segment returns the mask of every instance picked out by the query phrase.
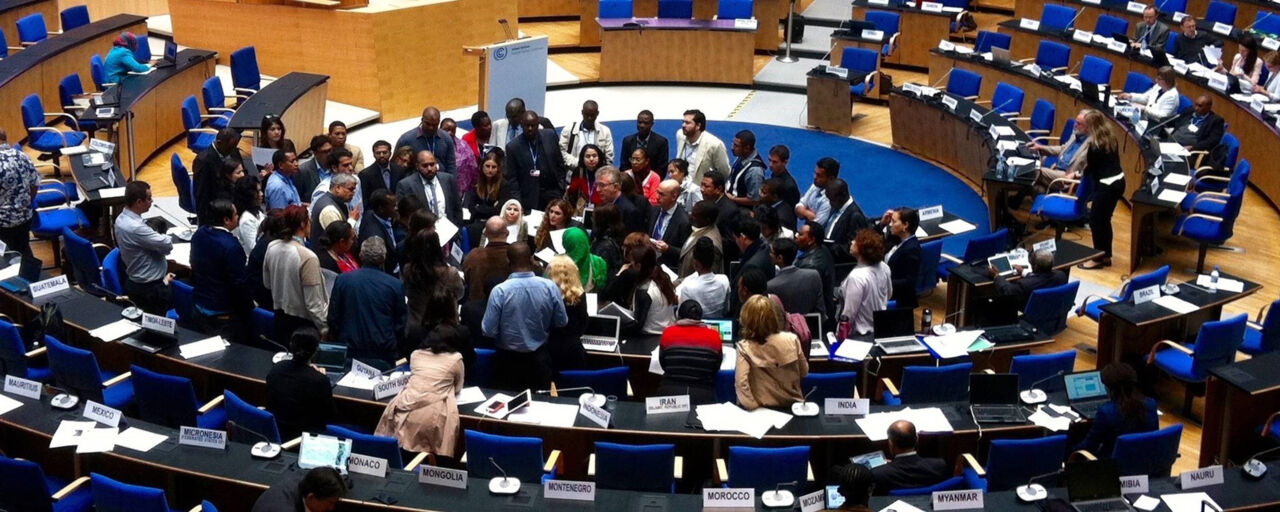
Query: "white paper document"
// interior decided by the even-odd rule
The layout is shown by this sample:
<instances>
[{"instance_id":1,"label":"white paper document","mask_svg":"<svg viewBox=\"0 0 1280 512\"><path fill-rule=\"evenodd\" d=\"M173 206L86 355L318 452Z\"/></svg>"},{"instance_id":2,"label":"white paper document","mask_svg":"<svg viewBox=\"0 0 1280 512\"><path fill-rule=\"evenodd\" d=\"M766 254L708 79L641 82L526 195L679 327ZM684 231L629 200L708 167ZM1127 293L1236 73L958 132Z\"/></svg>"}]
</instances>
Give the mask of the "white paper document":
<instances>
[{"instance_id":1,"label":"white paper document","mask_svg":"<svg viewBox=\"0 0 1280 512\"><path fill-rule=\"evenodd\" d=\"M467 404L484 402L486 398L480 387L466 387L459 391L456 400L458 405L467 405Z\"/></svg>"},{"instance_id":2,"label":"white paper document","mask_svg":"<svg viewBox=\"0 0 1280 512\"><path fill-rule=\"evenodd\" d=\"M179 346L181 356L185 359L189 359L223 351L230 344L218 336L214 336L202 340Z\"/></svg>"},{"instance_id":3,"label":"white paper document","mask_svg":"<svg viewBox=\"0 0 1280 512\"><path fill-rule=\"evenodd\" d=\"M904 501L899 500L880 510L879 512L885 512L889 511L896 512L923 512L925 511Z\"/></svg>"},{"instance_id":4,"label":"white paper document","mask_svg":"<svg viewBox=\"0 0 1280 512\"><path fill-rule=\"evenodd\" d=\"M123 197L125 193L125 187L108 187L106 188L97 189L100 198L112 198Z\"/></svg>"},{"instance_id":5,"label":"white paper document","mask_svg":"<svg viewBox=\"0 0 1280 512\"><path fill-rule=\"evenodd\" d=\"M565 251L563 243L563 239L566 229L559 229L555 230L552 230L548 232L551 242L551 246L554 250L556 254L564 254Z\"/></svg>"},{"instance_id":6,"label":"white paper document","mask_svg":"<svg viewBox=\"0 0 1280 512\"><path fill-rule=\"evenodd\" d=\"M1174 189L1164 189L1158 194L1157 199L1163 201L1167 201L1177 203L1181 203L1187 194L1185 191Z\"/></svg>"},{"instance_id":7,"label":"white paper document","mask_svg":"<svg viewBox=\"0 0 1280 512\"><path fill-rule=\"evenodd\" d=\"M936 353L938 357L944 359L965 356L968 352L968 348L983 334L984 330L969 330L965 331L959 331L949 335L941 336L925 336L922 341Z\"/></svg>"},{"instance_id":8,"label":"white paper document","mask_svg":"<svg viewBox=\"0 0 1280 512\"><path fill-rule=\"evenodd\" d=\"M118 433L118 427L110 427L108 428L94 428L83 433L78 443L76 453L80 454L87 453L91 453L108 452L113 450L115 446Z\"/></svg>"},{"instance_id":9,"label":"white paper document","mask_svg":"<svg viewBox=\"0 0 1280 512\"><path fill-rule=\"evenodd\" d=\"M1162 181L1167 185L1176 186L1184 186L1190 182L1191 177L1187 174L1180 174L1174 173L1165 175Z\"/></svg>"},{"instance_id":10,"label":"white paper document","mask_svg":"<svg viewBox=\"0 0 1280 512\"><path fill-rule=\"evenodd\" d=\"M1133 502L1133 506L1139 510L1147 511L1148 512L1153 511L1160 505L1160 500L1146 495L1141 495Z\"/></svg>"},{"instance_id":11,"label":"white paper document","mask_svg":"<svg viewBox=\"0 0 1280 512\"><path fill-rule=\"evenodd\" d=\"M347 373L338 381L337 385L358 389L367 390L372 390L380 381L368 378L362 375L356 374L358 373L353 371Z\"/></svg>"},{"instance_id":12,"label":"white paper document","mask_svg":"<svg viewBox=\"0 0 1280 512\"><path fill-rule=\"evenodd\" d=\"M664 371L661 365L659 356L661 347L659 346L654 348L650 355L650 362L648 370L650 374L663 375Z\"/></svg>"},{"instance_id":13,"label":"white paper document","mask_svg":"<svg viewBox=\"0 0 1280 512\"><path fill-rule=\"evenodd\" d=\"M729 345L731 346L724 346L722 350L722 358L720 370L735 370L736 367L737 355L736 347Z\"/></svg>"},{"instance_id":14,"label":"white paper document","mask_svg":"<svg viewBox=\"0 0 1280 512\"><path fill-rule=\"evenodd\" d=\"M147 452L166 440L167 436L160 434L149 432L135 427L131 427L118 434L115 439L115 445L142 452Z\"/></svg>"},{"instance_id":15,"label":"white paper document","mask_svg":"<svg viewBox=\"0 0 1280 512\"><path fill-rule=\"evenodd\" d=\"M190 259L191 243L180 243L178 244L174 244L170 253L165 257L169 260L184 266L190 266Z\"/></svg>"},{"instance_id":16,"label":"white paper document","mask_svg":"<svg viewBox=\"0 0 1280 512\"><path fill-rule=\"evenodd\" d=\"M20 401L16 400L4 395L0 395L0 416L14 410L23 405Z\"/></svg>"},{"instance_id":17,"label":"white paper document","mask_svg":"<svg viewBox=\"0 0 1280 512\"><path fill-rule=\"evenodd\" d=\"M52 437L49 447L54 448L73 446L78 445L82 436L87 432L93 429L98 424L94 421L79 421L63 420Z\"/></svg>"},{"instance_id":18,"label":"white paper document","mask_svg":"<svg viewBox=\"0 0 1280 512\"><path fill-rule=\"evenodd\" d=\"M887 439L887 428L894 422L900 420L907 420L915 424L919 432L928 432L943 433L952 432L954 429L940 409L935 407L918 409L908 408L900 410L870 414L855 421L870 441L882 441Z\"/></svg>"},{"instance_id":19,"label":"white paper document","mask_svg":"<svg viewBox=\"0 0 1280 512\"><path fill-rule=\"evenodd\" d=\"M939 227L953 234L959 234L976 229L975 225L961 219L958 219L939 224Z\"/></svg>"},{"instance_id":20,"label":"white paper document","mask_svg":"<svg viewBox=\"0 0 1280 512\"><path fill-rule=\"evenodd\" d=\"M1181 314L1185 314L1197 311L1199 307L1195 305L1171 295L1165 295L1151 301L1165 308Z\"/></svg>"},{"instance_id":21,"label":"white paper document","mask_svg":"<svg viewBox=\"0 0 1280 512\"><path fill-rule=\"evenodd\" d=\"M850 339L846 339L840 345L834 353L836 357L860 362L864 360L875 345L869 342L864 342Z\"/></svg>"},{"instance_id":22,"label":"white paper document","mask_svg":"<svg viewBox=\"0 0 1280 512\"><path fill-rule=\"evenodd\" d=\"M102 341L108 342L115 341L130 335L142 329L138 324L126 319L121 319L116 321L92 330L88 333L93 337Z\"/></svg>"},{"instance_id":23,"label":"white paper document","mask_svg":"<svg viewBox=\"0 0 1280 512\"><path fill-rule=\"evenodd\" d=\"M1057 432L1069 430L1071 422L1069 418L1062 416L1056 416L1048 413L1044 405L1038 406L1036 412L1028 416L1028 420L1038 426Z\"/></svg>"},{"instance_id":24,"label":"white paper document","mask_svg":"<svg viewBox=\"0 0 1280 512\"><path fill-rule=\"evenodd\" d=\"M738 431L757 439L761 439L771 428L783 428L793 416L783 412L763 408L748 412L734 404L728 402L719 404L697 405L696 412L699 420L706 431Z\"/></svg>"},{"instance_id":25,"label":"white paper document","mask_svg":"<svg viewBox=\"0 0 1280 512\"><path fill-rule=\"evenodd\" d=\"M578 404L562 404L546 402L531 401L528 406L509 414L506 418L510 421L556 427L573 427L578 412Z\"/></svg>"},{"instance_id":26,"label":"white paper document","mask_svg":"<svg viewBox=\"0 0 1280 512\"><path fill-rule=\"evenodd\" d=\"M17 264L12 264L0 270L0 280L6 280L18 276L21 266Z\"/></svg>"},{"instance_id":27,"label":"white paper document","mask_svg":"<svg viewBox=\"0 0 1280 512\"><path fill-rule=\"evenodd\" d=\"M1170 510L1172 512L1200 512L1204 510L1203 503L1208 503L1212 504L1214 510L1223 510L1207 493L1201 492L1195 492L1193 493L1182 493L1161 495L1161 499Z\"/></svg>"},{"instance_id":28,"label":"white paper document","mask_svg":"<svg viewBox=\"0 0 1280 512\"><path fill-rule=\"evenodd\" d=\"M1175 156L1187 156L1190 154L1183 145L1175 142L1161 142L1159 145L1160 153L1164 155Z\"/></svg>"},{"instance_id":29,"label":"white paper document","mask_svg":"<svg viewBox=\"0 0 1280 512\"><path fill-rule=\"evenodd\" d=\"M438 238L441 244L446 244L453 239L455 235L459 232L459 228L446 218L444 217L439 217L435 225Z\"/></svg>"},{"instance_id":30,"label":"white paper document","mask_svg":"<svg viewBox=\"0 0 1280 512\"><path fill-rule=\"evenodd\" d=\"M254 147L252 150L252 159L254 164L259 167L265 167L272 164L273 157L275 152L273 148Z\"/></svg>"},{"instance_id":31,"label":"white paper document","mask_svg":"<svg viewBox=\"0 0 1280 512\"><path fill-rule=\"evenodd\" d=\"M1244 282L1237 280L1223 277L1219 277L1217 288L1218 290L1235 293L1239 293L1243 292L1244 286ZM1199 275L1196 280L1196 284L1201 287L1208 289L1211 285L1211 276L1207 275Z\"/></svg>"}]
</instances>

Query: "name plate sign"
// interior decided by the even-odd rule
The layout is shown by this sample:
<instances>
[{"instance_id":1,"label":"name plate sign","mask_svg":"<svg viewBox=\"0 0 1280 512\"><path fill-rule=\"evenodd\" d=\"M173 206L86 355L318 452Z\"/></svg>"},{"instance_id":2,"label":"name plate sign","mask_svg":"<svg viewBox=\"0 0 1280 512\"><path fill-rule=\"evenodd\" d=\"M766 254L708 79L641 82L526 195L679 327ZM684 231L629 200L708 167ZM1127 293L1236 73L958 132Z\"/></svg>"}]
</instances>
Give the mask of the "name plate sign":
<instances>
[{"instance_id":1,"label":"name plate sign","mask_svg":"<svg viewBox=\"0 0 1280 512\"><path fill-rule=\"evenodd\" d=\"M978 490L958 490L956 491L945 491L932 493L932 506L933 510L957 510L980 509L984 509L984 496L982 491Z\"/></svg>"},{"instance_id":2,"label":"name plate sign","mask_svg":"<svg viewBox=\"0 0 1280 512\"><path fill-rule=\"evenodd\" d=\"M1038 31L1040 26L1039 20L1037 20L1026 18L1021 18L1019 23L1019 27L1023 29L1034 31Z\"/></svg>"},{"instance_id":3,"label":"name plate sign","mask_svg":"<svg viewBox=\"0 0 1280 512\"><path fill-rule=\"evenodd\" d=\"M348 458L348 469L350 472L368 475L380 478L385 478L387 470L388 464L387 460L382 458L368 456L351 453Z\"/></svg>"},{"instance_id":4,"label":"name plate sign","mask_svg":"<svg viewBox=\"0 0 1280 512\"><path fill-rule=\"evenodd\" d=\"M1140 14L1146 9L1147 5L1140 2L1135 2L1131 1L1127 3L1126 10L1131 13Z\"/></svg>"},{"instance_id":5,"label":"name plate sign","mask_svg":"<svg viewBox=\"0 0 1280 512\"><path fill-rule=\"evenodd\" d=\"M940 101L951 110L954 112L959 102L954 98L949 96L943 96Z\"/></svg>"},{"instance_id":6,"label":"name plate sign","mask_svg":"<svg viewBox=\"0 0 1280 512\"><path fill-rule=\"evenodd\" d=\"M676 396L663 396L646 398L646 414L660 414L688 412L691 408L689 395L678 395Z\"/></svg>"},{"instance_id":7,"label":"name plate sign","mask_svg":"<svg viewBox=\"0 0 1280 512\"><path fill-rule=\"evenodd\" d=\"M90 419L111 427L117 427L122 416L121 411L98 403L91 400L87 400L82 415L85 419Z\"/></svg>"},{"instance_id":8,"label":"name plate sign","mask_svg":"<svg viewBox=\"0 0 1280 512\"><path fill-rule=\"evenodd\" d=\"M557 480L549 480L544 483L544 497L550 499L581 501L595 501L595 482L579 481Z\"/></svg>"},{"instance_id":9,"label":"name plate sign","mask_svg":"<svg viewBox=\"0 0 1280 512\"><path fill-rule=\"evenodd\" d=\"M1223 467L1219 465L1209 467L1186 471L1180 474L1181 489L1185 490L1213 485L1220 485L1224 483Z\"/></svg>"},{"instance_id":10,"label":"name plate sign","mask_svg":"<svg viewBox=\"0 0 1280 512\"><path fill-rule=\"evenodd\" d=\"M405 374L380 382L374 386L373 391L374 399L377 400L396 395L407 386L411 373L405 373Z\"/></svg>"},{"instance_id":11,"label":"name plate sign","mask_svg":"<svg viewBox=\"0 0 1280 512\"><path fill-rule=\"evenodd\" d=\"M1149 492L1149 480L1148 475L1133 475L1129 476L1121 476L1120 479L1121 494L1144 494Z\"/></svg>"},{"instance_id":12,"label":"name plate sign","mask_svg":"<svg viewBox=\"0 0 1280 512\"><path fill-rule=\"evenodd\" d=\"M466 489L468 481L468 474L466 470L452 469L421 464L419 474L419 482L431 485L460 489Z\"/></svg>"},{"instance_id":13,"label":"name plate sign","mask_svg":"<svg viewBox=\"0 0 1280 512\"><path fill-rule=\"evenodd\" d=\"M176 321L172 319L162 316L143 313L141 320L142 327L151 330L164 333L170 335L174 334L176 327Z\"/></svg>"},{"instance_id":14,"label":"name plate sign","mask_svg":"<svg viewBox=\"0 0 1280 512\"><path fill-rule=\"evenodd\" d=\"M1160 285L1154 285L1141 289L1135 290L1133 294L1134 305L1142 304L1154 300L1160 296Z\"/></svg>"},{"instance_id":15,"label":"name plate sign","mask_svg":"<svg viewBox=\"0 0 1280 512\"><path fill-rule=\"evenodd\" d=\"M588 402L580 403L579 414L585 417L592 422L602 428L608 428L611 416L611 413Z\"/></svg>"},{"instance_id":16,"label":"name plate sign","mask_svg":"<svg viewBox=\"0 0 1280 512\"><path fill-rule=\"evenodd\" d=\"M46 296L64 291L70 289L67 275L63 275L36 282L29 285L33 300Z\"/></svg>"},{"instance_id":17,"label":"name plate sign","mask_svg":"<svg viewBox=\"0 0 1280 512\"><path fill-rule=\"evenodd\" d=\"M801 496L799 500L801 512L817 512L825 509L825 490L819 490L812 493Z\"/></svg>"},{"instance_id":18,"label":"name plate sign","mask_svg":"<svg viewBox=\"0 0 1280 512\"><path fill-rule=\"evenodd\" d=\"M1034 252L1042 250L1046 250L1050 252L1056 252L1056 242L1052 237L1043 241L1033 244L1032 248Z\"/></svg>"},{"instance_id":19,"label":"name plate sign","mask_svg":"<svg viewBox=\"0 0 1280 512\"><path fill-rule=\"evenodd\" d=\"M5 378L4 391L15 395L38 400L41 396L42 386L39 382L26 379L6 374Z\"/></svg>"},{"instance_id":20,"label":"name plate sign","mask_svg":"<svg viewBox=\"0 0 1280 512\"><path fill-rule=\"evenodd\" d=\"M703 508L739 508L754 509L755 505L755 488L703 488Z\"/></svg>"},{"instance_id":21,"label":"name plate sign","mask_svg":"<svg viewBox=\"0 0 1280 512\"><path fill-rule=\"evenodd\" d=\"M227 440L225 431L198 428L194 427L182 426L178 440L179 445L185 445L217 449L221 450L225 448Z\"/></svg>"},{"instance_id":22,"label":"name plate sign","mask_svg":"<svg viewBox=\"0 0 1280 512\"><path fill-rule=\"evenodd\" d=\"M942 218L944 214L943 205L936 205L919 209L919 220L924 221Z\"/></svg>"},{"instance_id":23,"label":"name plate sign","mask_svg":"<svg viewBox=\"0 0 1280 512\"><path fill-rule=\"evenodd\" d=\"M860 399L828 398L824 400L824 411L827 416L842 415L853 415L862 416L867 414L869 410L869 399L864 398Z\"/></svg>"}]
</instances>

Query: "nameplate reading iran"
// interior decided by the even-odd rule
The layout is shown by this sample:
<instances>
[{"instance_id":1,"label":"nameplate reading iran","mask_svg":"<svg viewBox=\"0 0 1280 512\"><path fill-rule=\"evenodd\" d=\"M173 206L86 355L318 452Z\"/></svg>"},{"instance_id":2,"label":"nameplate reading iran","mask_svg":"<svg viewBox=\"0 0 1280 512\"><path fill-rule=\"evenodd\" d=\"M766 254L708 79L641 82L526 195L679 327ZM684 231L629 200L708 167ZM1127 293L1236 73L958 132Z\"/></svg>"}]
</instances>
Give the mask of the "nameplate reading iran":
<instances>
[{"instance_id":1,"label":"nameplate reading iran","mask_svg":"<svg viewBox=\"0 0 1280 512\"><path fill-rule=\"evenodd\" d=\"M1153 300L1159 297L1160 295L1159 285L1155 285L1137 290L1133 293L1134 304L1137 305Z\"/></svg>"},{"instance_id":2,"label":"nameplate reading iran","mask_svg":"<svg viewBox=\"0 0 1280 512\"><path fill-rule=\"evenodd\" d=\"M411 374L407 373L381 382L375 384L373 391L374 399L378 400L398 394L402 389L406 387Z\"/></svg>"},{"instance_id":3,"label":"nameplate reading iran","mask_svg":"<svg viewBox=\"0 0 1280 512\"><path fill-rule=\"evenodd\" d=\"M1132 475L1128 476L1120 476L1120 482L1121 494L1144 494L1149 492L1149 480L1148 475Z\"/></svg>"},{"instance_id":4,"label":"nameplate reading iran","mask_svg":"<svg viewBox=\"0 0 1280 512\"><path fill-rule=\"evenodd\" d=\"M198 428L194 427L182 426L180 432L178 441L180 445L186 445L224 450L227 440L225 431Z\"/></svg>"},{"instance_id":5,"label":"nameplate reading iran","mask_svg":"<svg viewBox=\"0 0 1280 512\"><path fill-rule=\"evenodd\" d=\"M703 508L742 508L753 509L755 505L755 488L703 488Z\"/></svg>"},{"instance_id":6,"label":"nameplate reading iran","mask_svg":"<svg viewBox=\"0 0 1280 512\"><path fill-rule=\"evenodd\" d=\"M956 491L944 491L932 493L932 502L933 510L953 510L984 509L984 499L983 492L979 490L958 490Z\"/></svg>"},{"instance_id":7,"label":"nameplate reading iran","mask_svg":"<svg viewBox=\"0 0 1280 512\"><path fill-rule=\"evenodd\" d=\"M953 97L949 96L942 96L941 101L944 105L954 112L959 102Z\"/></svg>"},{"instance_id":8,"label":"nameplate reading iran","mask_svg":"<svg viewBox=\"0 0 1280 512\"><path fill-rule=\"evenodd\" d=\"M352 473L356 473L368 475L380 478L385 478L387 470L388 464L387 460L382 458L367 456L353 453L348 456L348 470Z\"/></svg>"},{"instance_id":9,"label":"nameplate reading iran","mask_svg":"<svg viewBox=\"0 0 1280 512\"><path fill-rule=\"evenodd\" d=\"M1185 490L1213 485L1220 485L1224 483L1223 467L1219 465L1212 466L1188 471L1181 473L1180 478L1181 488Z\"/></svg>"},{"instance_id":10,"label":"nameplate reading iran","mask_svg":"<svg viewBox=\"0 0 1280 512\"><path fill-rule=\"evenodd\" d=\"M1026 18L1022 18L1019 23L1020 28L1028 30L1035 31L1039 30L1040 22L1037 20Z\"/></svg>"},{"instance_id":11,"label":"nameplate reading iran","mask_svg":"<svg viewBox=\"0 0 1280 512\"><path fill-rule=\"evenodd\" d=\"M943 205L936 205L934 206L927 207L919 209L919 221L925 221L935 219L942 218L944 214Z\"/></svg>"},{"instance_id":12,"label":"nameplate reading iran","mask_svg":"<svg viewBox=\"0 0 1280 512\"><path fill-rule=\"evenodd\" d=\"M826 398L824 405L824 411L827 416L840 415L855 415L862 416L868 414L869 404L869 398L858 399Z\"/></svg>"},{"instance_id":13,"label":"nameplate reading iran","mask_svg":"<svg viewBox=\"0 0 1280 512\"><path fill-rule=\"evenodd\" d=\"M677 395L675 396L663 396L646 398L646 414L658 414L686 412L690 410L690 395Z\"/></svg>"},{"instance_id":14,"label":"nameplate reading iran","mask_svg":"<svg viewBox=\"0 0 1280 512\"><path fill-rule=\"evenodd\" d=\"M579 414L585 417L592 422L602 428L608 428L609 422L611 417L611 413L590 403L585 402L580 405Z\"/></svg>"},{"instance_id":15,"label":"nameplate reading iran","mask_svg":"<svg viewBox=\"0 0 1280 512\"><path fill-rule=\"evenodd\" d=\"M801 512L817 512L825 509L825 490L819 490L812 493L801 496L799 498Z\"/></svg>"},{"instance_id":16,"label":"nameplate reading iran","mask_svg":"<svg viewBox=\"0 0 1280 512\"><path fill-rule=\"evenodd\" d=\"M426 465L421 465L419 475L419 482L427 484L460 489L467 489L468 475L467 471L439 467Z\"/></svg>"},{"instance_id":17,"label":"nameplate reading iran","mask_svg":"<svg viewBox=\"0 0 1280 512\"><path fill-rule=\"evenodd\" d=\"M141 320L142 327L154 331L160 332L171 335L175 333L176 324L175 320L162 316L143 313Z\"/></svg>"},{"instance_id":18,"label":"nameplate reading iran","mask_svg":"<svg viewBox=\"0 0 1280 512\"><path fill-rule=\"evenodd\" d=\"M4 392L32 399L39 399L42 391L42 385L38 382L10 375L6 375L4 387Z\"/></svg>"},{"instance_id":19,"label":"nameplate reading iran","mask_svg":"<svg viewBox=\"0 0 1280 512\"><path fill-rule=\"evenodd\" d=\"M1127 11L1133 13L1140 14L1146 9L1146 4L1139 2L1135 2L1131 1L1127 3Z\"/></svg>"},{"instance_id":20,"label":"nameplate reading iran","mask_svg":"<svg viewBox=\"0 0 1280 512\"><path fill-rule=\"evenodd\" d=\"M117 427L122 415L121 411L98 403L91 400L87 400L82 415L84 418L96 421L110 427Z\"/></svg>"},{"instance_id":21,"label":"nameplate reading iran","mask_svg":"<svg viewBox=\"0 0 1280 512\"><path fill-rule=\"evenodd\" d=\"M1032 247L1034 252L1042 250L1046 250L1049 252L1056 252L1056 242L1052 237L1041 242L1035 243Z\"/></svg>"},{"instance_id":22,"label":"nameplate reading iran","mask_svg":"<svg viewBox=\"0 0 1280 512\"><path fill-rule=\"evenodd\" d=\"M544 497L548 499L573 500L576 501L595 501L595 483L584 481L549 480L544 483Z\"/></svg>"},{"instance_id":23,"label":"nameplate reading iran","mask_svg":"<svg viewBox=\"0 0 1280 512\"><path fill-rule=\"evenodd\" d=\"M65 275L55 277L30 284L30 289L33 299L37 299L45 296L67 290L69 289L68 277Z\"/></svg>"}]
</instances>

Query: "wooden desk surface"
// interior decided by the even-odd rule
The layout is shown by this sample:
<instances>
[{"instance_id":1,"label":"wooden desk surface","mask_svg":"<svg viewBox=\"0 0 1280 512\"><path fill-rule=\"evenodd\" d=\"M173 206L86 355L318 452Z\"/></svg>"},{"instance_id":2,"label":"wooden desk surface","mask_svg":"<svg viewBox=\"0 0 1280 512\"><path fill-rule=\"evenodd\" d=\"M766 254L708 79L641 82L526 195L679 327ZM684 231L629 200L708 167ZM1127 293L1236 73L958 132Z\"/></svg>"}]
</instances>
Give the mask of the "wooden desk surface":
<instances>
[{"instance_id":1,"label":"wooden desk surface","mask_svg":"<svg viewBox=\"0 0 1280 512\"><path fill-rule=\"evenodd\" d=\"M721 29L681 28L673 24L667 28L603 30L600 77L601 82L650 82L713 83L739 85L750 85L753 80L753 32Z\"/></svg>"},{"instance_id":2,"label":"wooden desk surface","mask_svg":"<svg viewBox=\"0 0 1280 512\"><path fill-rule=\"evenodd\" d=\"M292 72L268 84L240 105L230 121L229 126L242 131L256 131L260 128L262 119L267 115L281 116L285 126L300 126L303 133L326 131L323 115L330 76Z\"/></svg>"}]
</instances>

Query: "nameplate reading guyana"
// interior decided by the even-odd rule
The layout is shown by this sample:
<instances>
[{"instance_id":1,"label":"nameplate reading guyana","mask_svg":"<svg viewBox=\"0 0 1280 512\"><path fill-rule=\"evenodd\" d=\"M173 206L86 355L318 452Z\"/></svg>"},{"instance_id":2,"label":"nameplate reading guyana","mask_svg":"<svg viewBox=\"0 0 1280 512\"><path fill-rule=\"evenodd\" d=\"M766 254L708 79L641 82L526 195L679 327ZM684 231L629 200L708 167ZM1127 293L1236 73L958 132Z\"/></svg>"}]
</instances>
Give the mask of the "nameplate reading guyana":
<instances>
[{"instance_id":1,"label":"nameplate reading guyana","mask_svg":"<svg viewBox=\"0 0 1280 512\"><path fill-rule=\"evenodd\" d=\"M386 459L352 453L348 458L348 470L352 473L356 473L368 475L380 478L385 478L388 466L388 462Z\"/></svg>"},{"instance_id":2,"label":"nameplate reading guyana","mask_svg":"<svg viewBox=\"0 0 1280 512\"><path fill-rule=\"evenodd\" d=\"M595 482L559 480L549 480L544 483L544 497L548 499L552 499L582 501L595 501Z\"/></svg>"},{"instance_id":3,"label":"nameplate reading guyana","mask_svg":"<svg viewBox=\"0 0 1280 512\"><path fill-rule=\"evenodd\" d=\"M663 396L646 398L646 414L660 414L686 412L690 411L690 399L689 395L679 395L675 396Z\"/></svg>"},{"instance_id":4,"label":"nameplate reading guyana","mask_svg":"<svg viewBox=\"0 0 1280 512\"><path fill-rule=\"evenodd\" d=\"M193 427L181 426L178 442L181 445L187 445L207 448L220 449L224 449L227 441L226 432L218 430L204 429Z\"/></svg>"},{"instance_id":5,"label":"nameplate reading guyana","mask_svg":"<svg viewBox=\"0 0 1280 512\"><path fill-rule=\"evenodd\" d=\"M1180 475L1181 488L1185 490L1213 485L1220 485L1224 483L1223 465L1216 465L1193 470L1185 471Z\"/></svg>"},{"instance_id":6,"label":"nameplate reading guyana","mask_svg":"<svg viewBox=\"0 0 1280 512\"><path fill-rule=\"evenodd\" d=\"M38 382L10 375L5 375L4 392L16 395L37 400L41 397L42 385Z\"/></svg>"},{"instance_id":7,"label":"nameplate reading guyana","mask_svg":"<svg viewBox=\"0 0 1280 512\"><path fill-rule=\"evenodd\" d=\"M752 509L755 505L755 488L703 488L703 508L745 508Z\"/></svg>"},{"instance_id":8,"label":"nameplate reading guyana","mask_svg":"<svg viewBox=\"0 0 1280 512\"><path fill-rule=\"evenodd\" d=\"M460 489L466 489L468 482L468 475L467 471L426 465L421 465L419 473L419 482L431 485Z\"/></svg>"},{"instance_id":9,"label":"nameplate reading guyana","mask_svg":"<svg viewBox=\"0 0 1280 512\"><path fill-rule=\"evenodd\" d=\"M984 496L982 491L978 490L958 490L956 491L944 491L932 493L932 504L933 510L957 510L980 509L984 509Z\"/></svg>"}]
</instances>

